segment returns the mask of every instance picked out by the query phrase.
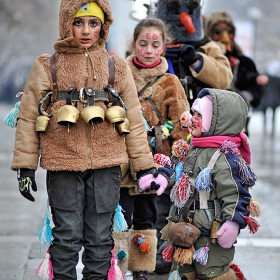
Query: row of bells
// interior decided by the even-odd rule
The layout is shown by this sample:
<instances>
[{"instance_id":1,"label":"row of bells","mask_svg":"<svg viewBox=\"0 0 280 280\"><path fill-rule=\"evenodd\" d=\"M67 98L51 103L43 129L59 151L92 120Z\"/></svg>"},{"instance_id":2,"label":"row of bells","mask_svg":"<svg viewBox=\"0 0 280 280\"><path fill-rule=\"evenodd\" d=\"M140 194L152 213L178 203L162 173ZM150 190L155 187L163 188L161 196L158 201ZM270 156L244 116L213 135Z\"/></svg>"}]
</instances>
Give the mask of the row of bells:
<instances>
[{"instance_id":1,"label":"row of bells","mask_svg":"<svg viewBox=\"0 0 280 280\"><path fill-rule=\"evenodd\" d=\"M57 124L68 127L75 125L80 115L84 121L89 124L95 125L103 122L105 118L109 121L116 126L120 134L125 135L130 134L129 127L130 127L129 120L125 117L126 113L122 107L118 106L110 106L105 112L101 107L93 105L85 107L81 112L73 105L65 105L57 111ZM36 124L36 132L45 132L47 128L50 115L44 114L37 117Z\"/></svg>"}]
</instances>

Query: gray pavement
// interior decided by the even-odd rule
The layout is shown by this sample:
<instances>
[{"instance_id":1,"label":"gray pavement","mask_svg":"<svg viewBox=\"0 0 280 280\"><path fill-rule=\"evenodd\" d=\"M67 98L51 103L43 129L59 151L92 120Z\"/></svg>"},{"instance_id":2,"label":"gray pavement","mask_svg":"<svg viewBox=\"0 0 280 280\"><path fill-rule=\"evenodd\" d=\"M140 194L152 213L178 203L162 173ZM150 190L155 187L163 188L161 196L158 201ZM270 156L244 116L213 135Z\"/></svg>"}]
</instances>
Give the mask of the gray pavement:
<instances>
[{"instance_id":1,"label":"gray pavement","mask_svg":"<svg viewBox=\"0 0 280 280\"><path fill-rule=\"evenodd\" d=\"M1 184L0 191L0 280L38 280L35 271L42 259L46 250L45 246L40 253L37 234L40 230L40 226L45 213L46 206L45 171L39 168L36 174L38 190L35 194L36 201L32 203L23 198L18 191L16 175L10 168L13 150L15 129L5 126L2 121L13 105L0 104L0 180ZM239 235L236 247L235 263L241 268L247 280L280 280L280 225L279 221L280 207L280 174L279 170L280 164L280 130L276 131L275 139L271 140L262 130L262 122L263 118L261 112L254 112L249 129L253 155L253 161L252 166L259 179L251 192L254 198L260 203L262 210L262 215L257 219L261 226L256 234L250 234L247 228ZM162 275L150 274L150 280L167 280L169 275ZM81 276L82 265L80 261L77 268L80 280ZM280 120L279 112L277 112L277 119L278 125Z\"/></svg>"}]
</instances>

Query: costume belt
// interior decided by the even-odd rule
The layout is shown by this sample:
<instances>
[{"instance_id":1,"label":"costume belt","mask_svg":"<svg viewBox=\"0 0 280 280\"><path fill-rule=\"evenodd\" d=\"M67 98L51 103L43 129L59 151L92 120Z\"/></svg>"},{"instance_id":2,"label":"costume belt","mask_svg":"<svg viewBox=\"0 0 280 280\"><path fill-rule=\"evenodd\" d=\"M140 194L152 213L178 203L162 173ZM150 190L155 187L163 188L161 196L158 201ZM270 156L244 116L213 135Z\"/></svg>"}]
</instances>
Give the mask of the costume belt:
<instances>
[{"instance_id":1,"label":"costume belt","mask_svg":"<svg viewBox=\"0 0 280 280\"><path fill-rule=\"evenodd\" d=\"M57 93L57 100L64 100L69 101L66 103L81 101L82 103L86 103L89 105L93 105L95 101L100 101L109 102L110 100L108 91L102 90L93 90L93 89L89 87L87 88L83 88L79 91L75 89L74 89L67 91L61 91Z\"/></svg>"}]
</instances>

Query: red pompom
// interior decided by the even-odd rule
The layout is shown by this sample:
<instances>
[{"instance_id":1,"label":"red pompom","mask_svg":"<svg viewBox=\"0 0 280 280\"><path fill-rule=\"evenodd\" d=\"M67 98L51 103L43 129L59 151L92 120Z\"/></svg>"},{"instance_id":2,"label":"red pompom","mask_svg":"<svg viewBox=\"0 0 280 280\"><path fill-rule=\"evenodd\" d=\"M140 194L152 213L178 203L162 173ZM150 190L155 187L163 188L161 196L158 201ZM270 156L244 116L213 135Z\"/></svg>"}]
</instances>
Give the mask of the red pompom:
<instances>
[{"instance_id":1,"label":"red pompom","mask_svg":"<svg viewBox=\"0 0 280 280\"><path fill-rule=\"evenodd\" d=\"M134 235L133 240L133 244L138 245L142 243L141 240L143 240L143 236L140 234L138 233Z\"/></svg>"},{"instance_id":2,"label":"red pompom","mask_svg":"<svg viewBox=\"0 0 280 280\"><path fill-rule=\"evenodd\" d=\"M143 243L139 245L139 251L144 254L148 254L151 248L149 244L147 242L143 242Z\"/></svg>"}]
</instances>

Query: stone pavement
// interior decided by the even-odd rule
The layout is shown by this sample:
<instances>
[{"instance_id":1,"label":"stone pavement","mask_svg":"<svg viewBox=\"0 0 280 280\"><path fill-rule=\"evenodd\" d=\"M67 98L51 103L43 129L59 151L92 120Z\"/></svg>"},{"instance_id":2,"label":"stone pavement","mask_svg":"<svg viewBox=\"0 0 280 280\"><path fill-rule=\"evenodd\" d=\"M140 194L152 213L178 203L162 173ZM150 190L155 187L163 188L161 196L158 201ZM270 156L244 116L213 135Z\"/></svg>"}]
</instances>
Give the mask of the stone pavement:
<instances>
[{"instance_id":1,"label":"stone pavement","mask_svg":"<svg viewBox=\"0 0 280 280\"><path fill-rule=\"evenodd\" d=\"M2 120L13 106L0 104L0 178L1 182L0 193L0 280L38 280L35 271L42 259L47 249L43 246L41 253L37 236L46 210L45 171L39 168L36 174L38 190L34 195L37 200L33 203L23 198L18 191L16 175L10 168L12 156L15 129L4 126ZM280 174L279 170L280 162L280 141L276 141L280 138L280 130L276 131L275 140L271 139L262 132L262 116L261 112L255 112L250 123L250 136L253 154L253 161L252 166L259 179L251 192L254 198L260 203L262 210L262 215L258 220L261 226L258 232L254 235L250 234L248 229L244 230L238 238L238 242L236 246L236 254L234 262L241 268L247 280L280 280L280 225L279 221L280 207ZM161 275L151 274L149 280L167 280L169 275ZM79 261L77 268L80 280L82 265ZM279 125L279 113L277 119ZM132 278L127 276L127 280Z\"/></svg>"}]
</instances>

